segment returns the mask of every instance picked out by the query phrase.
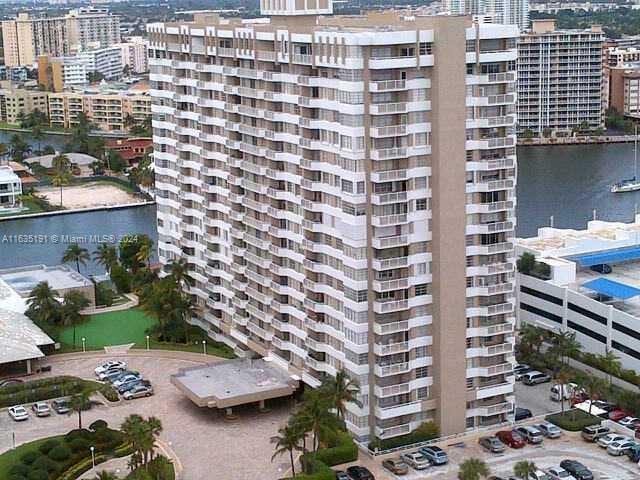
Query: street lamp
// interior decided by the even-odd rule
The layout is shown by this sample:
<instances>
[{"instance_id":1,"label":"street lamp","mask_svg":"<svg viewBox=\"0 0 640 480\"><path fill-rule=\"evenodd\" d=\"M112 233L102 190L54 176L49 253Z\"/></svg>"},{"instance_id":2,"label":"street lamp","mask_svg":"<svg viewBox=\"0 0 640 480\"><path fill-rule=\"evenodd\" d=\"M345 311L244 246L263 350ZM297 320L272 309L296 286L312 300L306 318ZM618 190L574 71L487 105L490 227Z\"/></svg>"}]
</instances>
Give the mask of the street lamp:
<instances>
[{"instance_id":1,"label":"street lamp","mask_svg":"<svg viewBox=\"0 0 640 480\"><path fill-rule=\"evenodd\" d=\"M85 352L86 352L86 338L84 337L82 337L82 351Z\"/></svg>"},{"instance_id":2,"label":"street lamp","mask_svg":"<svg viewBox=\"0 0 640 480\"><path fill-rule=\"evenodd\" d=\"M203 350L203 354L205 355L207 354L206 349L206 341L204 340L202 340Z\"/></svg>"},{"instance_id":3,"label":"street lamp","mask_svg":"<svg viewBox=\"0 0 640 480\"><path fill-rule=\"evenodd\" d=\"M94 450L95 450L94 446L91 446L90 448L92 459L92 468L95 469L95 457Z\"/></svg>"},{"instance_id":4,"label":"street lamp","mask_svg":"<svg viewBox=\"0 0 640 480\"><path fill-rule=\"evenodd\" d=\"M146 349L149 350L150 348L150 336L148 335L146 335Z\"/></svg>"}]
</instances>

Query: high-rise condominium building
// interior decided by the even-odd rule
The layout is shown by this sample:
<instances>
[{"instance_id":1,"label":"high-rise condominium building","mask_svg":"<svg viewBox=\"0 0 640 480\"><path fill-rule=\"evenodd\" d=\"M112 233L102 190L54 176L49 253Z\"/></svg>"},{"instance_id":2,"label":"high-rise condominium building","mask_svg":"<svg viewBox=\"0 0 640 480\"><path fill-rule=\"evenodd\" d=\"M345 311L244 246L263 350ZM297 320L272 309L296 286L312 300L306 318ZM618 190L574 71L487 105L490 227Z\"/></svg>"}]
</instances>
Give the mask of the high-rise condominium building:
<instances>
[{"instance_id":1,"label":"high-rise condominium building","mask_svg":"<svg viewBox=\"0 0 640 480\"><path fill-rule=\"evenodd\" d=\"M2 32L5 64L9 66L32 66L40 55L65 56L77 50L85 50L92 44L98 44L104 47L120 42L119 17L111 14L105 9L81 8L76 10L72 10L64 17L30 17L28 13L21 13L13 20L2 21Z\"/></svg>"},{"instance_id":2,"label":"high-rise condominium building","mask_svg":"<svg viewBox=\"0 0 640 480\"><path fill-rule=\"evenodd\" d=\"M534 20L531 31L521 35L519 43L518 74L518 124L521 131L529 130L538 135L542 135L545 130L569 133L574 127L587 126L592 129L603 127L603 54L602 49L604 34L599 26L581 30L556 30L555 20Z\"/></svg>"},{"instance_id":3,"label":"high-rise condominium building","mask_svg":"<svg viewBox=\"0 0 640 480\"><path fill-rule=\"evenodd\" d=\"M445 10L454 15L467 14L476 16L488 22L510 25L516 25L522 30L528 29L529 24L529 15L530 9L529 0L445 0Z\"/></svg>"},{"instance_id":4,"label":"high-rise condominium building","mask_svg":"<svg viewBox=\"0 0 640 480\"><path fill-rule=\"evenodd\" d=\"M350 430L361 440L393 437L411 432L425 421L434 420L445 434L504 420L513 405L513 251L515 191L515 80L517 27L475 23L463 16L402 16L398 11L361 17L315 16L331 12L331 4L306 2L311 11L299 10L291 3L262 2L270 23L196 14L193 23L149 24L151 77L160 260L165 263L181 257L187 260L196 283L189 290L198 304L193 320L215 338L233 345L238 353L262 355L311 386L342 369L360 385L362 406L347 405L346 421Z\"/></svg>"}]
</instances>

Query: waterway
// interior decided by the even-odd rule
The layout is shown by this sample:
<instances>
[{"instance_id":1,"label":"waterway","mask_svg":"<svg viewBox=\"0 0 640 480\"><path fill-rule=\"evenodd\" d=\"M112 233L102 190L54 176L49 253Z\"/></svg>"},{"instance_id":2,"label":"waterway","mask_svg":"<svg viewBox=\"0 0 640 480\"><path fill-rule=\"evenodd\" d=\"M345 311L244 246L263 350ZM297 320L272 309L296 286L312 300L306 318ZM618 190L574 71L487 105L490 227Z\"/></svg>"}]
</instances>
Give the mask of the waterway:
<instances>
[{"instance_id":1,"label":"waterway","mask_svg":"<svg viewBox=\"0 0 640 480\"><path fill-rule=\"evenodd\" d=\"M44 135L38 147L38 142L33 139L28 132L17 132L5 130L0 130L0 143L4 143L5 145L9 146L12 136L18 134L22 136L26 142L30 145L33 150L37 150L38 148L43 148L48 145L52 146L56 151L62 151L65 144L69 140L69 135Z\"/></svg>"},{"instance_id":2,"label":"waterway","mask_svg":"<svg viewBox=\"0 0 640 480\"><path fill-rule=\"evenodd\" d=\"M518 236L533 236L539 226L548 225L553 215L555 227L568 228L583 228L592 217L594 208L598 219L624 221L632 220L635 208L640 209L640 192L617 194L610 193L609 186L620 179L633 176L633 144L602 144L592 145L537 147L523 147L519 149L517 203ZM0 268L40 263L53 265L59 263L66 246L62 238L77 237L95 240L102 236L116 239L128 233L146 233L156 242L155 221L155 205L112 211L100 211L31 219L25 219L0 222ZM1 242L6 235L45 235L49 244ZM87 268L87 273L101 273L101 268L91 263ZM97 241L90 241L85 246L91 253L96 247ZM52 244L49 240L55 235L60 243ZM0 143L4 139L0 131Z\"/></svg>"}]
</instances>

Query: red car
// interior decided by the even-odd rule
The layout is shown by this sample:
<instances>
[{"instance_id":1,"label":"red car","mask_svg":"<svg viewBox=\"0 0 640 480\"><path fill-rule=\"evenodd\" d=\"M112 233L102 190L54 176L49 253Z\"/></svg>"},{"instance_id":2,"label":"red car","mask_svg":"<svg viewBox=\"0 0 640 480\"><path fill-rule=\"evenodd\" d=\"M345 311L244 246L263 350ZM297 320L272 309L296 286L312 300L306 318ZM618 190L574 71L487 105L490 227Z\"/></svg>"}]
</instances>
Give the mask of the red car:
<instances>
[{"instance_id":1,"label":"red car","mask_svg":"<svg viewBox=\"0 0 640 480\"><path fill-rule=\"evenodd\" d=\"M495 435L500 441L512 448L519 449L517 448L522 448L527 444L524 440L517 432L504 430L505 431L498 431Z\"/></svg>"},{"instance_id":2,"label":"red car","mask_svg":"<svg viewBox=\"0 0 640 480\"><path fill-rule=\"evenodd\" d=\"M632 414L624 410L620 409L616 409L611 411L608 415L609 419L615 422L617 422L628 416L632 416Z\"/></svg>"}]
</instances>

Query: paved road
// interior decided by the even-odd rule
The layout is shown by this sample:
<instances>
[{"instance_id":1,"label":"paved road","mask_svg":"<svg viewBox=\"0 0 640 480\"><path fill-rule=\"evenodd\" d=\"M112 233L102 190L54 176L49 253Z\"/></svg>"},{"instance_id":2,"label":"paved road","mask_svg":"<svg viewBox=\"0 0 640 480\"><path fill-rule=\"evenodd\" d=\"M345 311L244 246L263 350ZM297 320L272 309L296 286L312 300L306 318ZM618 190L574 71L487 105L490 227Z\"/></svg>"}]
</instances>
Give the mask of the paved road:
<instances>
[{"instance_id":1,"label":"paved road","mask_svg":"<svg viewBox=\"0 0 640 480\"><path fill-rule=\"evenodd\" d=\"M183 480L211 480L214 468L216 480L270 480L282 477L288 463L287 458L277 459L273 464L269 461L273 452L273 445L269 440L286 421L290 408L288 402L267 405L273 410L266 414L261 414L252 406L233 412L239 414L239 421L228 423L213 410L198 408L169 383L169 376L180 368L197 364L197 360L181 360L137 353L126 357L129 367L139 371L153 383L156 393L153 397L135 400L110 407L103 406L95 407L83 415L83 422L87 425L100 417L116 428L129 414L155 415L161 419L164 429L161 438L178 456L184 468ZM0 453L11 448L11 432L15 432L17 443L22 443L47 436L64 433L77 427L77 416L58 415L54 414L48 418L30 418L27 422L14 423L5 411L0 411ZM112 358L106 355L91 354L91 358L74 359L55 364L52 373L56 375L66 374L89 378L93 378L93 369L103 359ZM213 361L214 357L208 357L208 361Z\"/></svg>"}]
</instances>

